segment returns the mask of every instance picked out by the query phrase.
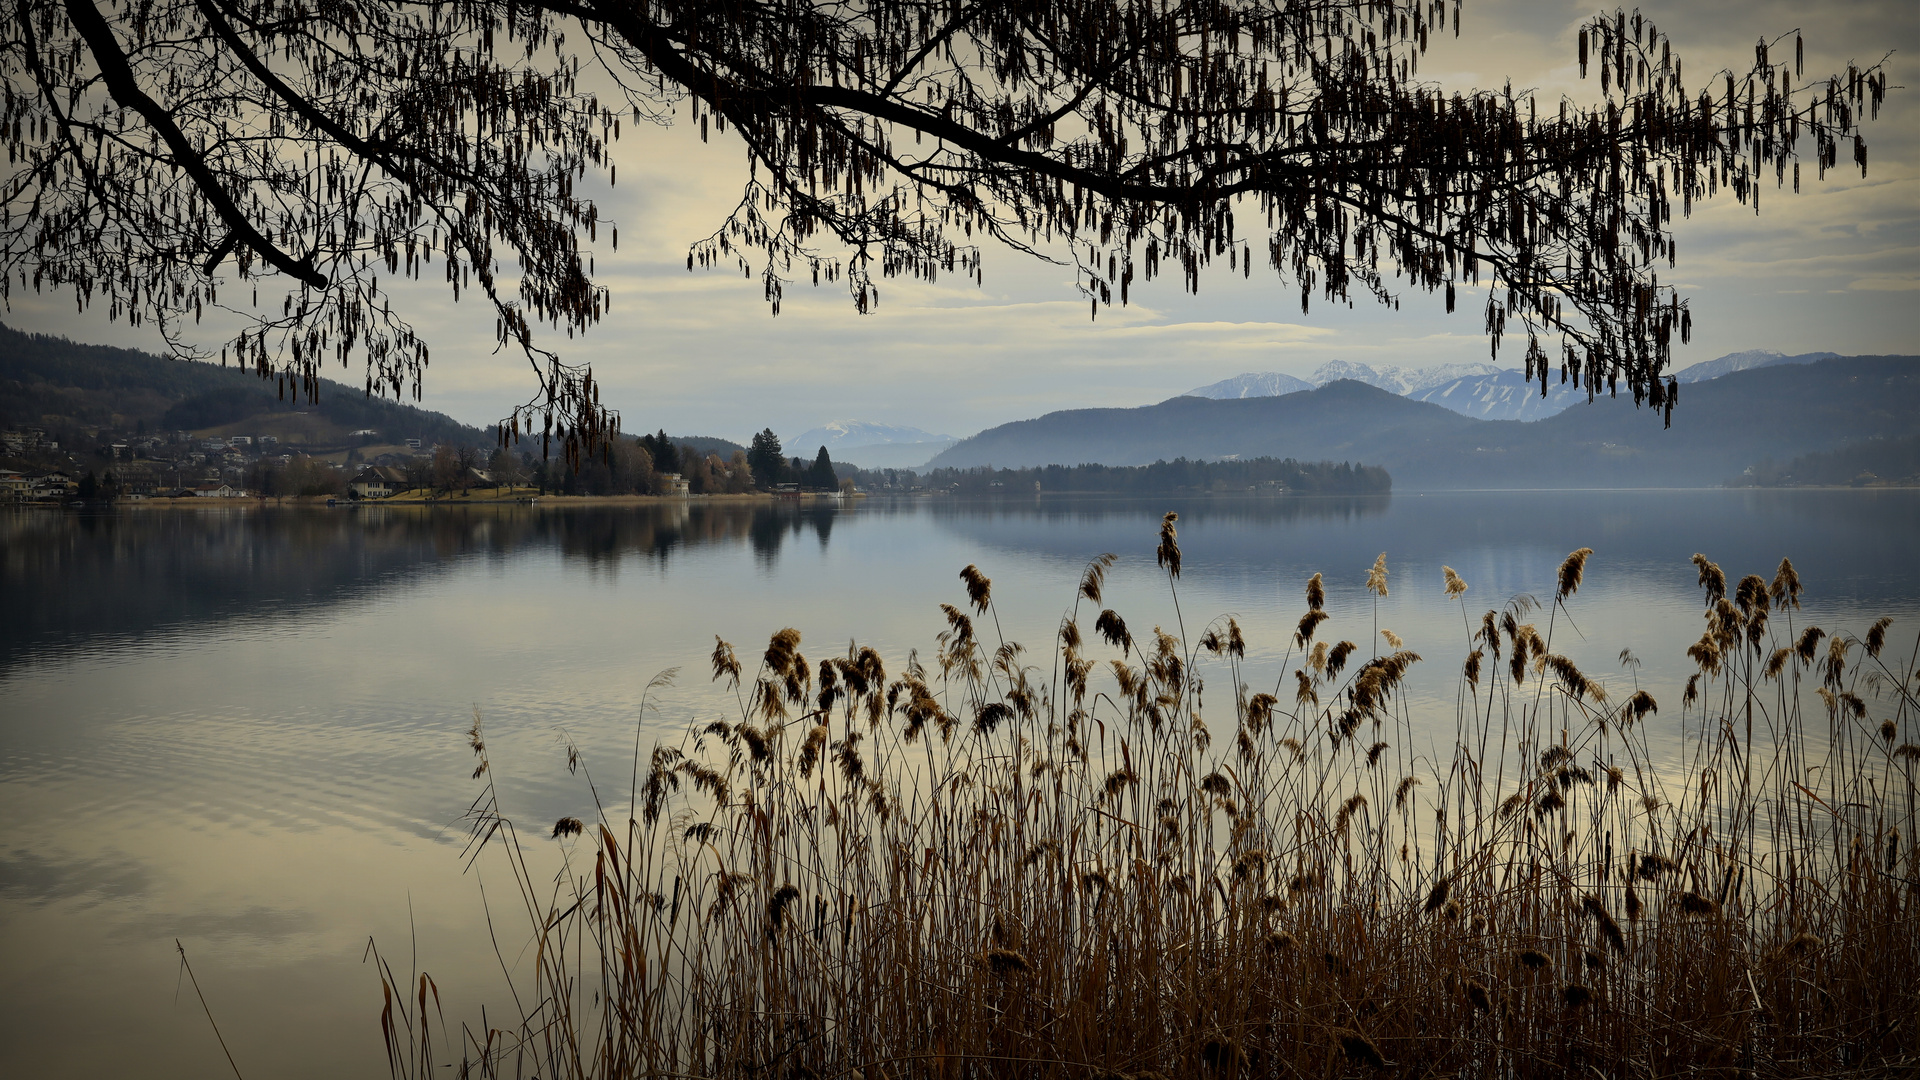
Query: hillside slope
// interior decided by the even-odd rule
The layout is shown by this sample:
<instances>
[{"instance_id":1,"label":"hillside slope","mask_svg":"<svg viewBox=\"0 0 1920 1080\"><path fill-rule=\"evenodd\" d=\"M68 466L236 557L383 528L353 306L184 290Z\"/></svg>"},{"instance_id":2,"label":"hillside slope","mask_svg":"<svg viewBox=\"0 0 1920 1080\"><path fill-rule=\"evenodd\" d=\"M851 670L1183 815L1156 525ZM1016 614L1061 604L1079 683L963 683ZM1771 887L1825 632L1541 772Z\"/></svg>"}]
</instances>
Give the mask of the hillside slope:
<instances>
[{"instance_id":1,"label":"hillside slope","mask_svg":"<svg viewBox=\"0 0 1920 1080\"><path fill-rule=\"evenodd\" d=\"M1920 431L1920 357L1862 357L1744 370L1682 388L1671 428L1664 428L1652 410L1636 409L1629 398L1601 399L1531 424L1494 424L1472 451L1464 447L1450 460L1409 461L1395 476L1412 485L1611 487L1716 485L1733 478L1757 462L1829 450L1863 439L1898 437ZM1461 474L1485 483L1457 482Z\"/></svg>"},{"instance_id":2,"label":"hillside slope","mask_svg":"<svg viewBox=\"0 0 1920 1080\"><path fill-rule=\"evenodd\" d=\"M243 424L264 434L298 431L302 442L326 443L355 430L375 429L386 443L417 437L425 444L491 445L494 434L443 415L382 398L369 398L361 388L323 379L318 402L280 401L272 387L247 370L166 358L134 350L72 342L64 338L23 333L0 324L0 424L49 430L185 430L214 433Z\"/></svg>"},{"instance_id":3,"label":"hillside slope","mask_svg":"<svg viewBox=\"0 0 1920 1080\"><path fill-rule=\"evenodd\" d=\"M424 447L440 443L491 448L497 439L493 430L464 424L446 415L387 399L367 396L361 388L323 378L318 402L279 400L272 386L245 369L173 359L133 350L74 342L60 337L24 333L0 324L0 427L39 428L53 434L70 431L158 432L180 430L211 436L274 435L286 446L316 447L347 443L351 432L373 430L376 436L353 443L398 444L418 438ZM746 447L718 437L675 435L673 442L726 458Z\"/></svg>"}]
</instances>

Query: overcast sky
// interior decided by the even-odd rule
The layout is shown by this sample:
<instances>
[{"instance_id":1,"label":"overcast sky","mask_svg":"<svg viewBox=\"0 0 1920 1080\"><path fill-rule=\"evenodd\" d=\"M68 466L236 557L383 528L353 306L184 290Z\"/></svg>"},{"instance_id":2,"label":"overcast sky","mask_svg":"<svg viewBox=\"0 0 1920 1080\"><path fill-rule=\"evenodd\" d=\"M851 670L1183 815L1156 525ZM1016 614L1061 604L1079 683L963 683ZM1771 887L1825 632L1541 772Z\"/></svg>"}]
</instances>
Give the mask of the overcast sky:
<instances>
[{"instance_id":1,"label":"overcast sky","mask_svg":"<svg viewBox=\"0 0 1920 1080\"><path fill-rule=\"evenodd\" d=\"M686 248L722 223L745 179L745 152L728 136L703 144L685 124L665 131L626 132L616 151L621 183L602 195L603 214L621 225L620 251L598 250L599 279L614 291L612 315L582 338L546 340L572 361L590 361L626 428L744 438L765 426L788 437L829 420L857 418L964 436L990 426L1069 407L1142 405L1246 371L1307 373L1328 359L1418 366L1489 358L1477 306L1446 316L1438 297L1407 292L1397 313L1357 298L1352 311L1318 302L1302 316L1296 287L1256 271L1249 282L1221 267L1188 297L1176 277L1134 287L1132 307L1105 311L1093 322L1067 271L1006 250L987 250L985 282L884 280L878 312L860 317L842 286L790 286L779 317L771 316L758 283L721 270L687 271ZM1692 298L1694 341L1677 352L1677 368L1742 349L1920 354L1920 96L1900 85L1920 87L1920 5L1912 1L1809 3L1658 0L1640 10L1672 38L1694 86L1710 71L1751 64L1756 37L1805 31L1807 80L1893 52L1888 107L1867 128L1871 165L1866 180L1846 163L1799 195L1766 186L1758 215L1723 195L1676 224L1680 264L1663 276ZM1590 101L1599 87L1578 79L1574 35L1587 3L1468 0L1462 37L1438 36L1419 73L1451 89L1513 85ZM396 296L434 347L422 404L475 424L490 424L536 389L526 362L492 352L492 313L424 284ZM6 321L17 328L158 350L156 338L60 301L16 293ZM1511 337L1498 360L1519 364ZM359 369L331 374L358 386Z\"/></svg>"}]
</instances>

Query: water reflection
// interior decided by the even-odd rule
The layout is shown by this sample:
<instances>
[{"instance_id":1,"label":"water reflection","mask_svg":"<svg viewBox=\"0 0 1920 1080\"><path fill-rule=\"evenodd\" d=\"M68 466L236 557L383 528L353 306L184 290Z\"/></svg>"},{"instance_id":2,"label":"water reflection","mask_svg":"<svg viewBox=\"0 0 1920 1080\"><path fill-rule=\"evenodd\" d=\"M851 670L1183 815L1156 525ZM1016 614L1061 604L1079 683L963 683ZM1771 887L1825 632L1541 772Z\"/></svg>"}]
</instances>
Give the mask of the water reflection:
<instances>
[{"instance_id":1,"label":"water reflection","mask_svg":"<svg viewBox=\"0 0 1920 1080\"><path fill-rule=\"evenodd\" d=\"M946 498L927 500L936 521L1035 520L1050 523L1138 522L1144 512L1155 516L1166 509L1176 510L1190 524L1214 520L1229 520L1265 526L1274 526L1306 522L1350 521L1382 515L1392 506L1392 495L1366 496L1235 497L1179 495L1156 497L1130 496L1010 496L981 499Z\"/></svg>"},{"instance_id":2,"label":"water reflection","mask_svg":"<svg viewBox=\"0 0 1920 1080\"><path fill-rule=\"evenodd\" d=\"M1905 551L1920 531L1920 503L1907 492L1698 492L1445 494L1336 498L1127 498L1040 496L872 499L845 507L791 502L680 502L621 507L539 506L300 508L227 507L83 513L19 510L0 513L0 586L10 617L0 621L0 674L38 656L167 630L209 628L237 619L295 620L313 608L353 601L473 558L501 560L542 549L605 573L635 555L662 571L681 553L700 548L746 547L761 573L776 573L783 550L805 541L824 553L841 518L887 530L889 522L916 518L957 539L1004 552L1079 561L1103 551L1143 551L1162 512L1177 510L1191 563L1246 568L1304 566L1327 572L1330 581L1358 575L1380 549L1395 559L1462 558L1462 548L1506 553L1477 568L1489 585L1519 588L1538 567L1579 545L1601 548L1616 565L1681 567L1699 549L1738 574L1771 571L1783 555L1806 559L1841 546L1850 558L1826 561L1819 589L1849 596L1913 592L1916 571Z\"/></svg>"},{"instance_id":3,"label":"water reflection","mask_svg":"<svg viewBox=\"0 0 1920 1080\"><path fill-rule=\"evenodd\" d=\"M0 622L0 673L40 656L176 629L210 626L244 618L292 619L315 607L347 602L474 557L496 559L546 549L593 568L611 568L633 554L664 567L676 552L702 546L749 545L763 568L773 568L784 545L807 537L826 547L838 509L787 502L693 502L605 508L540 506L307 508L245 506L65 513L35 509L0 512L0 588L10 615Z\"/></svg>"},{"instance_id":4,"label":"water reflection","mask_svg":"<svg viewBox=\"0 0 1920 1080\"><path fill-rule=\"evenodd\" d=\"M1420 567L1423 582L1438 581L1438 563L1449 562L1476 583L1475 601L1496 604L1515 592L1539 589L1566 552L1588 545L1602 552L1603 574L1626 571L1646 584L1691 582L1690 555L1704 551L1735 577L1756 572L1770 578L1782 557L1791 557L1821 598L1870 600L1920 595L1920 566L1911 559L1912 538L1920 535L1920 500L1913 491L1677 491L1436 493L1357 499L1310 498L1254 500L1207 498L936 501L930 514L944 530L1002 551L1083 560L1100 551L1127 553L1150 550L1155 524L1166 509L1181 513L1180 532L1189 566L1230 571L1326 572L1328 581L1358 585L1376 554L1385 551L1394 567Z\"/></svg>"},{"instance_id":5,"label":"water reflection","mask_svg":"<svg viewBox=\"0 0 1920 1080\"><path fill-rule=\"evenodd\" d=\"M11 617L0 621L0 672L49 653L246 618L295 619L315 607L352 601L471 557L501 558L544 548L596 569L612 569L633 554L663 567L683 549L747 544L763 572L774 569L786 545L811 539L824 551L843 511L833 504L695 501L620 507L531 506L308 508L237 506L82 513L17 510L0 514L0 583ZM1132 545L1162 510L1160 501L1051 497L1040 499L874 499L848 512L881 520L925 515L962 535L991 535L1041 553L1064 535L1083 548L1090 530L1115 548ZM1190 528L1219 520L1259 529L1299 522L1344 522L1383 514L1389 498L1173 499Z\"/></svg>"},{"instance_id":6,"label":"water reflection","mask_svg":"<svg viewBox=\"0 0 1920 1080\"><path fill-rule=\"evenodd\" d=\"M203 625L254 615L291 616L436 563L451 549L463 549L472 538L447 536L455 521L422 517L402 522L379 515L304 512L268 513L224 507L217 510L63 514L33 509L0 514L0 591L6 595L9 618L0 621L0 671L8 670L38 652L65 650L116 637L139 637L157 629Z\"/></svg>"}]
</instances>

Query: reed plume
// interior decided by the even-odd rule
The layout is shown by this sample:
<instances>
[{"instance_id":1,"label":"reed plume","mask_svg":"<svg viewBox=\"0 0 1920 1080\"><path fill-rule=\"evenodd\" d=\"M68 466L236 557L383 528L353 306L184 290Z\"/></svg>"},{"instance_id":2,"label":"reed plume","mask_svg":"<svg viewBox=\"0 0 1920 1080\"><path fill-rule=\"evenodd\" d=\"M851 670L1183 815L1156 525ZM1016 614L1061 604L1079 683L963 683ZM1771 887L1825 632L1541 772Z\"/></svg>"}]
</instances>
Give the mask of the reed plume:
<instances>
[{"instance_id":1,"label":"reed plume","mask_svg":"<svg viewBox=\"0 0 1920 1080\"><path fill-rule=\"evenodd\" d=\"M1156 563L1166 570L1171 578L1180 577L1181 561L1181 552L1178 544L1175 524L1178 518L1178 513L1169 511L1164 516L1161 526L1159 544L1156 550Z\"/></svg>"},{"instance_id":2,"label":"reed plume","mask_svg":"<svg viewBox=\"0 0 1920 1080\"><path fill-rule=\"evenodd\" d=\"M1559 568L1557 578L1556 600L1562 601L1575 594L1582 583L1586 561L1594 553L1592 548L1582 547L1570 553L1563 561Z\"/></svg>"},{"instance_id":3,"label":"reed plume","mask_svg":"<svg viewBox=\"0 0 1920 1080\"><path fill-rule=\"evenodd\" d=\"M978 614L985 614L990 601L990 580L981 573L975 565L969 564L960 572L960 576L965 585L968 598Z\"/></svg>"},{"instance_id":4,"label":"reed plume","mask_svg":"<svg viewBox=\"0 0 1920 1080\"><path fill-rule=\"evenodd\" d=\"M1719 566L1708 559L1704 554L1695 553L1691 560L1698 570L1698 584L1704 591L1706 604L1710 607L1725 597L1726 587L1726 578Z\"/></svg>"}]
</instances>

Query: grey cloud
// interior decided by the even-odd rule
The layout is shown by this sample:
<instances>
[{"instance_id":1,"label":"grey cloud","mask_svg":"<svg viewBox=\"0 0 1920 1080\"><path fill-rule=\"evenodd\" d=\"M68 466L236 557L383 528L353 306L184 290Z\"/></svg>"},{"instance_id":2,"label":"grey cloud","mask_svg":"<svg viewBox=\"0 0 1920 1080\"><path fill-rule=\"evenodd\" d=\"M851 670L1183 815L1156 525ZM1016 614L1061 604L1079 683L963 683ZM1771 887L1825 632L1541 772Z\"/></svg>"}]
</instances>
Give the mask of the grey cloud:
<instances>
[{"instance_id":1,"label":"grey cloud","mask_svg":"<svg viewBox=\"0 0 1920 1080\"><path fill-rule=\"evenodd\" d=\"M236 912L169 913L165 912L145 913L121 922L108 932L109 940L127 944L176 938L197 938L219 940L242 938L264 941L281 941L309 931L317 924L312 912L269 908L255 905Z\"/></svg>"},{"instance_id":2,"label":"grey cloud","mask_svg":"<svg viewBox=\"0 0 1920 1080\"><path fill-rule=\"evenodd\" d=\"M131 899L143 895L149 887L151 874L143 864L124 857L106 857L55 859L26 849L16 849L0 859L0 896L38 906L61 901L79 900L93 902Z\"/></svg>"}]
</instances>

